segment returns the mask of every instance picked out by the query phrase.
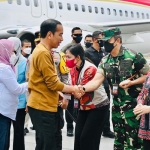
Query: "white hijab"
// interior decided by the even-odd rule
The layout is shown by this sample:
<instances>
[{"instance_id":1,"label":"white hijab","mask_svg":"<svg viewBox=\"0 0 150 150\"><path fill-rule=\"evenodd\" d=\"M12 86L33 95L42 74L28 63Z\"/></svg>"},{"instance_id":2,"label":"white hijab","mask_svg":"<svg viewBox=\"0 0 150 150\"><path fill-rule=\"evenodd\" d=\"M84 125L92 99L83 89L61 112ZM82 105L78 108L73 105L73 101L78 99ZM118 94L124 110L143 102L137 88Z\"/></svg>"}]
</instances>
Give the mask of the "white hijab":
<instances>
[{"instance_id":1,"label":"white hijab","mask_svg":"<svg viewBox=\"0 0 150 150\"><path fill-rule=\"evenodd\" d=\"M14 50L17 57L16 56L15 65L15 71L17 79L18 77L18 63L19 59L21 56L21 42L19 38L15 37L11 37L7 39L13 42L14 42Z\"/></svg>"},{"instance_id":2,"label":"white hijab","mask_svg":"<svg viewBox=\"0 0 150 150\"><path fill-rule=\"evenodd\" d=\"M17 59L16 58L16 63L17 63L19 58L21 54L21 42L19 38L15 37L11 37L7 39L13 42L14 42L14 49L16 53Z\"/></svg>"}]
</instances>

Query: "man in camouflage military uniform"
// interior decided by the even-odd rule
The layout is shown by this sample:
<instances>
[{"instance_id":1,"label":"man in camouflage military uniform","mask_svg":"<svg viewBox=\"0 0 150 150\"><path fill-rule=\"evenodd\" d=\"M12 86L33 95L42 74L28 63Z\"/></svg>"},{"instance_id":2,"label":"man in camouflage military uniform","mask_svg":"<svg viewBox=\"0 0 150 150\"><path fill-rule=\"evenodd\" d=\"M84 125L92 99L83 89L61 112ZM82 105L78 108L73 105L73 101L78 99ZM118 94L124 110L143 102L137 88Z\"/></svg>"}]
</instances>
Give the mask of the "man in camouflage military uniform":
<instances>
[{"instance_id":1,"label":"man in camouflage military uniform","mask_svg":"<svg viewBox=\"0 0 150 150\"><path fill-rule=\"evenodd\" d=\"M84 86L86 92L94 90L102 83L105 76L108 80L112 91L113 98L112 113L112 118L115 135L114 150L142 150L143 148L142 144L142 140L138 138L139 119L133 113L133 109L137 104L136 99L138 95L144 81L147 73L149 69L149 67L142 55L126 48L122 47L122 39L120 35L121 33L119 28L112 28L104 31L104 38L105 42L104 45L105 49L109 54L103 58L101 63L98 68L98 71L93 80Z\"/></svg>"}]
</instances>

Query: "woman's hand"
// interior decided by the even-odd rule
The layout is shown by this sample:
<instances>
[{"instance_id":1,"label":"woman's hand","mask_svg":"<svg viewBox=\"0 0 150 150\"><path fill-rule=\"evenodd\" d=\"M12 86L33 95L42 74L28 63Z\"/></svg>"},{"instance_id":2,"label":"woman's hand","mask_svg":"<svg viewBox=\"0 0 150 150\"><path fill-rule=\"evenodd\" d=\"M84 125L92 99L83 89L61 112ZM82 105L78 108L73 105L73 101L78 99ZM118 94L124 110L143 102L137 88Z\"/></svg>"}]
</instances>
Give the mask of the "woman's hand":
<instances>
[{"instance_id":1,"label":"woman's hand","mask_svg":"<svg viewBox=\"0 0 150 150\"><path fill-rule=\"evenodd\" d=\"M132 85L132 81L127 79L127 80L122 81L119 85L121 88L125 89L131 86Z\"/></svg>"},{"instance_id":2,"label":"woman's hand","mask_svg":"<svg viewBox=\"0 0 150 150\"><path fill-rule=\"evenodd\" d=\"M141 115L150 113L150 106L139 104L134 108L134 110L133 111L136 116L137 114L139 118Z\"/></svg>"},{"instance_id":3,"label":"woman's hand","mask_svg":"<svg viewBox=\"0 0 150 150\"><path fill-rule=\"evenodd\" d=\"M82 86L80 85L76 86L75 84L74 89L74 93L71 94L73 94L75 98L80 99L85 93L85 91L84 91Z\"/></svg>"}]
</instances>

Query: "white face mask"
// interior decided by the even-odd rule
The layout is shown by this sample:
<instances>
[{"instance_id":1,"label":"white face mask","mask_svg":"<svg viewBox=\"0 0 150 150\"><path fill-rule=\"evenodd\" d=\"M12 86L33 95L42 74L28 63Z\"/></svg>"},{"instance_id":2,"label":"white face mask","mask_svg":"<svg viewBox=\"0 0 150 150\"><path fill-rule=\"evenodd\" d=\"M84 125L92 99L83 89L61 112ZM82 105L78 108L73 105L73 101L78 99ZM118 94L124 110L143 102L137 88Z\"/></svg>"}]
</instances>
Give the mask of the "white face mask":
<instances>
[{"instance_id":1,"label":"white face mask","mask_svg":"<svg viewBox=\"0 0 150 150\"><path fill-rule=\"evenodd\" d=\"M10 64L15 65L17 57L15 54L16 53L13 53L10 58Z\"/></svg>"},{"instance_id":2,"label":"white face mask","mask_svg":"<svg viewBox=\"0 0 150 150\"><path fill-rule=\"evenodd\" d=\"M24 53L29 54L31 53L31 48L25 48L23 51Z\"/></svg>"}]
</instances>

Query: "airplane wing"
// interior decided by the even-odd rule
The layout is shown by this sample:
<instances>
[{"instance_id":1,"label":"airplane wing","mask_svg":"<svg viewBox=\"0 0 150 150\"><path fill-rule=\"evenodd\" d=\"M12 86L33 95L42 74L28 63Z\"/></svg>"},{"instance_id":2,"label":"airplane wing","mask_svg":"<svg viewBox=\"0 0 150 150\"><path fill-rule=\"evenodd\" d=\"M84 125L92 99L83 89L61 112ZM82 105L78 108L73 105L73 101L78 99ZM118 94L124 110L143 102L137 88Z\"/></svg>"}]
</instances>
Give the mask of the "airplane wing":
<instances>
[{"instance_id":1,"label":"airplane wing","mask_svg":"<svg viewBox=\"0 0 150 150\"><path fill-rule=\"evenodd\" d=\"M108 22L94 23L89 23L73 22L64 22L65 25L70 26L72 27L76 25L81 27L84 30L90 31L92 32L96 30L101 30L112 27L118 27L120 28L122 33L125 34L132 34L137 33L146 32L150 30L150 19L146 19L142 20L137 20L121 21Z\"/></svg>"}]
</instances>

